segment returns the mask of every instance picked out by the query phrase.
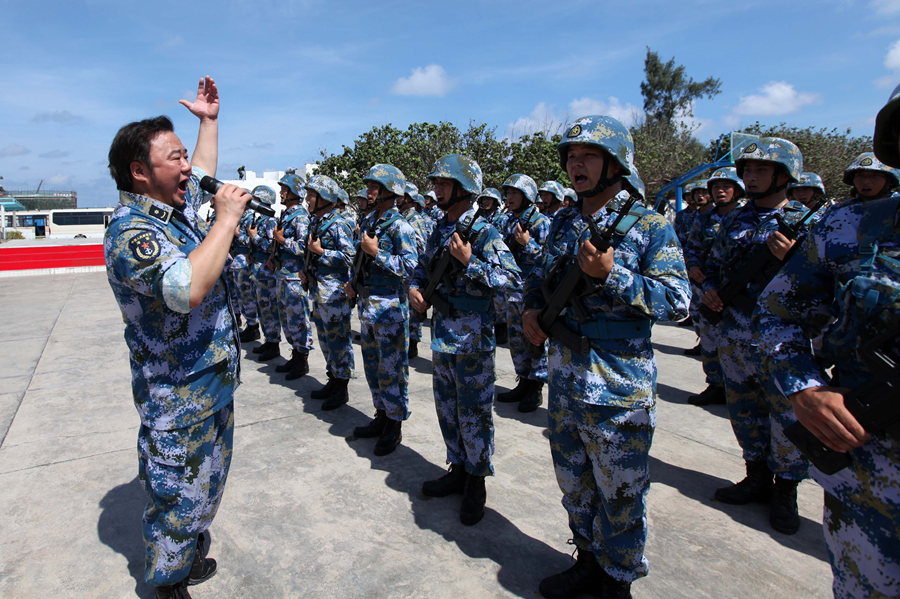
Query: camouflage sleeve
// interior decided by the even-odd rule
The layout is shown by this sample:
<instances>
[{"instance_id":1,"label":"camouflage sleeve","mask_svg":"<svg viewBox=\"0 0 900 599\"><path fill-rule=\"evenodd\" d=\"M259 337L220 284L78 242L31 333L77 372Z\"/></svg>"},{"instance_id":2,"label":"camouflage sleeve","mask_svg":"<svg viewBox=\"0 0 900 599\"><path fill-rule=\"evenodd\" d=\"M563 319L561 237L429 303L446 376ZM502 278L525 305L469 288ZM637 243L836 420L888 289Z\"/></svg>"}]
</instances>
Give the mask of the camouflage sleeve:
<instances>
[{"instance_id":1,"label":"camouflage sleeve","mask_svg":"<svg viewBox=\"0 0 900 599\"><path fill-rule=\"evenodd\" d=\"M251 212L248 209L242 216L238 225L238 229L237 242L241 245L248 247L250 246L250 238L247 230L251 224L252 216Z\"/></svg>"},{"instance_id":2,"label":"camouflage sleeve","mask_svg":"<svg viewBox=\"0 0 900 599\"><path fill-rule=\"evenodd\" d=\"M372 261L389 273L408 280L414 272L418 261L418 251L413 228L404 220L397 220L391 232L383 233L396 235L394 246L396 253L384 251L378 251Z\"/></svg>"},{"instance_id":3,"label":"camouflage sleeve","mask_svg":"<svg viewBox=\"0 0 900 599\"><path fill-rule=\"evenodd\" d=\"M528 242L522 251L525 256L537 257L541 252L545 242L548 237L550 229L550 220L546 217L541 215L529 230L530 238Z\"/></svg>"},{"instance_id":4,"label":"camouflage sleeve","mask_svg":"<svg viewBox=\"0 0 900 599\"><path fill-rule=\"evenodd\" d=\"M686 266L689 270L692 267L702 268L703 266L701 258L703 250L702 246L703 232L705 222L705 218L696 218L693 223L690 231L686 236L685 243L683 247Z\"/></svg>"},{"instance_id":5,"label":"camouflage sleeve","mask_svg":"<svg viewBox=\"0 0 900 599\"><path fill-rule=\"evenodd\" d=\"M545 303L541 289L541 285L545 279L554 259L553 248L547 247L543 247L544 251L537 258L533 268L523 283L523 299L526 309L540 309L544 307ZM569 221L564 218L557 218L552 221L550 225L547 239L558 239L558 230L562 224Z\"/></svg>"},{"instance_id":6,"label":"camouflage sleeve","mask_svg":"<svg viewBox=\"0 0 900 599\"><path fill-rule=\"evenodd\" d=\"M309 225L308 217L302 214L289 223L293 225L292 230L292 235L285 238L284 250L298 257L303 257L305 251Z\"/></svg>"},{"instance_id":7,"label":"camouflage sleeve","mask_svg":"<svg viewBox=\"0 0 900 599\"><path fill-rule=\"evenodd\" d=\"M429 278L427 267L436 251L437 246L440 242L439 232L435 227L432 231L425 246L425 251L420 255L409 285L411 289L414 288L418 289L426 286L428 282Z\"/></svg>"},{"instance_id":8,"label":"camouflage sleeve","mask_svg":"<svg viewBox=\"0 0 900 599\"><path fill-rule=\"evenodd\" d=\"M328 232L332 237L335 247L334 249L325 249L323 254L319 258L319 263L326 266L338 268L339 267L351 267L356 253L356 246L354 242L352 232L347 221L342 220L334 223L330 228Z\"/></svg>"},{"instance_id":9,"label":"camouflage sleeve","mask_svg":"<svg viewBox=\"0 0 900 599\"><path fill-rule=\"evenodd\" d=\"M654 320L681 320L687 316L691 297L691 290L682 253L673 228L659 215L650 213L640 220L645 222L643 234L648 240L640 258L640 272L633 272L617 260L604 285L606 295L637 310Z\"/></svg>"},{"instance_id":10,"label":"camouflage sleeve","mask_svg":"<svg viewBox=\"0 0 900 599\"><path fill-rule=\"evenodd\" d=\"M731 219L726 219L721 222L715 239L712 244L705 268L705 278L702 284L702 290L704 293L712 289L718 290L721 284L720 277L720 273L725 263L724 255L726 250L725 246L727 241L727 230Z\"/></svg>"},{"instance_id":11,"label":"camouflage sleeve","mask_svg":"<svg viewBox=\"0 0 900 599\"><path fill-rule=\"evenodd\" d=\"M109 239L108 262L117 279L125 285L140 294L157 298L165 303L171 310L185 314L190 312L190 288L192 269L189 259L180 249L169 241L165 234L157 232L153 227L128 229Z\"/></svg>"},{"instance_id":12,"label":"camouflage sleeve","mask_svg":"<svg viewBox=\"0 0 900 599\"><path fill-rule=\"evenodd\" d=\"M492 289L507 292L521 291L520 271L510 250L502 240L498 232L491 225L484 229L483 238L480 242L480 251L473 253L464 272L471 280L478 282Z\"/></svg>"},{"instance_id":13,"label":"camouflage sleeve","mask_svg":"<svg viewBox=\"0 0 900 599\"><path fill-rule=\"evenodd\" d=\"M825 244L825 236L816 229L764 290L761 295L755 312L760 340L760 348L770 359L770 372L780 390L787 396L807 388L828 385L828 380L814 358L811 341L833 318L830 309L833 303L835 282L834 277L820 255Z\"/></svg>"},{"instance_id":14,"label":"camouflage sleeve","mask_svg":"<svg viewBox=\"0 0 900 599\"><path fill-rule=\"evenodd\" d=\"M195 214L198 214L202 204L209 202L212 196L201 189L199 185L200 180L208 174L201 168L192 166L192 172L188 182L186 199L189 203Z\"/></svg>"}]
</instances>

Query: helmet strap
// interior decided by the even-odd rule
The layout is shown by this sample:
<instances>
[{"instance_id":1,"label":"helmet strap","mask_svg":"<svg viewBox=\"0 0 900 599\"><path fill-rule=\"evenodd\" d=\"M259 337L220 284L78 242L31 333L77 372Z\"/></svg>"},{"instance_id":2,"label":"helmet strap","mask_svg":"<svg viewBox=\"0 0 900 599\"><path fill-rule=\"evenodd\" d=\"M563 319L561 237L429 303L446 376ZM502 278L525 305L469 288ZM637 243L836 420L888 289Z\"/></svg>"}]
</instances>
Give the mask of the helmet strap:
<instances>
[{"instance_id":1,"label":"helmet strap","mask_svg":"<svg viewBox=\"0 0 900 599\"><path fill-rule=\"evenodd\" d=\"M784 166L779 169L775 169L771 182L767 190L762 192L746 192L747 196L750 200L760 200L774 195L786 189L790 182L790 180L784 184L780 185L777 184L778 177L781 173Z\"/></svg>"},{"instance_id":2,"label":"helmet strap","mask_svg":"<svg viewBox=\"0 0 900 599\"><path fill-rule=\"evenodd\" d=\"M459 195L460 183L454 179L452 195L448 198L445 204L439 206L442 210L446 212L459 202L470 198L471 194Z\"/></svg>"},{"instance_id":3,"label":"helmet strap","mask_svg":"<svg viewBox=\"0 0 900 599\"><path fill-rule=\"evenodd\" d=\"M621 172L611 178L607 176L610 158L607 152L604 156L602 171L602 174L596 186L593 188L584 192L577 192L578 198L581 199L594 197L618 183L622 177Z\"/></svg>"}]
</instances>

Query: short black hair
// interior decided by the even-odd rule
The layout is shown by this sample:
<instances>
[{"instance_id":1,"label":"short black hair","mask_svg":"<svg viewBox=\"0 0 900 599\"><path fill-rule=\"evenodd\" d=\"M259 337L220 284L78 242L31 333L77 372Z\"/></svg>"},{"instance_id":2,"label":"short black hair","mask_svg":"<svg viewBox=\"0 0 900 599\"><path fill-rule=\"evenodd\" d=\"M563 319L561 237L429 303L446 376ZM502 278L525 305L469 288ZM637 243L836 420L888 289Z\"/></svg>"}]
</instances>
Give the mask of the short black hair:
<instances>
[{"instance_id":1,"label":"short black hair","mask_svg":"<svg viewBox=\"0 0 900 599\"><path fill-rule=\"evenodd\" d=\"M173 122L166 115L157 117L130 123L122 127L117 133L111 145L108 156L110 173L120 191L132 191L134 181L131 174L130 165L135 161L150 165L150 144L157 135L164 132L174 132Z\"/></svg>"}]
</instances>

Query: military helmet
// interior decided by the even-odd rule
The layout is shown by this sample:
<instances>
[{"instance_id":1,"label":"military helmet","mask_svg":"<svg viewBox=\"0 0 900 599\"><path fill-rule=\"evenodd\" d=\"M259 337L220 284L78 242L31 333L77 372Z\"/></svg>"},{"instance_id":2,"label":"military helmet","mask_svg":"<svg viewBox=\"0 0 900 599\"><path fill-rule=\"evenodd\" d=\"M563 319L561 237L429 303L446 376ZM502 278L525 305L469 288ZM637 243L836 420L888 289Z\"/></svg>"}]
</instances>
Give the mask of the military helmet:
<instances>
[{"instance_id":1,"label":"military helmet","mask_svg":"<svg viewBox=\"0 0 900 599\"><path fill-rule=\"evenodd\" d=\"M784 167L790 179L795 182L799 182L802 169L802 155L798 147L793 143L785 139L774 137L758 137L760 138L748 139L741 143L733 154L736 170L739 177L743 178L744 165L747 160L754 160L778 164Z\"/></svg>"},{"instance_id":2,"label":"military helmet","mask_svg":"<svg viewBox=\"0 0 900 599\"><path fill-rule=\"evenodd\" d=\"M404 195L407 195L414 199L418 192L418 188L414 183L407 181L405 185Z\"/></svg>"},{"instance_id":3,"label":"military helmet","mask_svg":"<svg viewBox=\"0 0 900 599\"><path fill-rule=\"evenodd\" d=\"M483 179L482 170L476 161L466 156L458 154L448 154L438 159L435 164L433 172L426 177L432 181L437 178L446 178L456 180L466 192L476 196L481 193Z\"/></svg>"},{"instance_id":4,"label":"military helmet","mask_svg":"<svg viewBox=\"0 0 900 599\"><path fill-rule=\"evenodd\" d=\"M305 186L305 188L316 192L322 200L328 203L335 203L338 198L338 193L339 188L336 182L328 176L315 174L311 176Z\"/></svg>"},{"instance_id":5,"label":"military helmet","mask_svg":"<svg viewBox=\"0 0 900 599\"><path fill-rule=\"evenodd\" d=\"M426 192L424 195L425 198L430 198L434 201L436 202L437 200L435 192L433 190Z\"/></svg>"},{"instance_id":6,"label":"military helmet","mask_svg":"<svg viewBox=\"0 0 900 599\"><path fill-rule=\"evenodd\" d=\"M633 168L632 171L625 179L626 186L633 195L637 195L642 200L646 199L645 192L646 194L645 186L638 173L637 168Z\"/></svg>"},{"instance_id":7,"label":"military helmet","mask_svg":"<svg viewBox=\"0 0 900 599\"><path fill-rule=\"evenodd\" d=\"M276 197L276 193L271 187L264 185L257 185L251 192L252 196L261 202L267 205L272 205L275 201Z\"/></svg>"},{"instance_id":8,"label":"military helmet","mask_svg":"<svg viewBox=\"0 0 900 599\"><path fill-rule=\"evenodd\" d=\"M347 205L349 202L349 194L342 188L338 187L336 194L337 198L336 203Z\"/></svg>"},{"instance_id":9,"label":"military helmet","mask_svg":"<svg viewBox=\"0 0 900 599\"><path fill-rule=\"evenodd\" d=\"M898 118L895 118L900 104L900 85L898 85L891 94L887 102L877 115L873 140L874 155L882 162L891 167L900 168L900 152L898 152Z\"/></svg>"},{"instance_id":10,"label":"military helmet","mask_svg":"<svg viewBox=\"0 0 900 599\"><path fill-rule=\"evenodd\" d=\"M691 194L697 191L707 191L708 180L700 180L696 181L691 189Z\"/></svg>"},{"instance_id":11,"label":"military helmet","mask_svg":"<svg viewBox=\"0 0 900 599\"><path fill-rule=\"evenodd\" d=\"M552 193L560 202L564 199L565 195L565 191L561 184L556 181L550 180L543 183L537 191L542 192L542 191Z\"/></svg>"},{"instance_id":12,"label":"military helmet","mask_svg":"<svg viewBox=\"0 0 900 599\"><path fill-rule=\"evenodd\" d=\"M279 185L284 185L300 198L305 198L305 181L300 175L294 174L287 174L278 181Z\"/></svg>"},{"instance_id":13,"label":"military helmet","mask_svg":"<svg viewBox=\"0 0 900 599\"><path fill-rule=\"evenodd\" d=\"M368 199L367 196L367 189L365 188L361 188L363 189L358 190L355 195L354 197L358 199Z\"/></svg>"},{"instance_id":14,"label":"military helmet","mask_svg":"<svg viewBox=\"0 0 900 599\"><path fill-rule=\"evenodd\" d=\"M397 168L391 165L385 164L377 164L372 166L367 174L363 179L364 182L375 182L379 183L389 192L399 196L405 195L406 181L405 175Z\"/></svg>"},{"instance_id":15,"label":"military helmet","mask_svg":"<svg viewBox=\"0 0 900 599\"><path fill-rule=\"evenodd\" d=\"M480 200L485 197L493 198L497 203L498 207L502 205L502 197L500 191L495 188L491 187L483 190L483 192L479 195L477 199Z\"/></svg>"},{"instance_id":16,"label":"military helmet","mask_svg":"<svg viewBox=\"0 0 900 599\"><path fill-rule=\"evenodd\" d=\"M706 189L711 195L712 191L712 184L716 181L726 180L732 182L735 186L735 190L734 199L738 199L746 193L744 184L742 180L738 175L735 167L724 167L716 170L706 182Z\"/></svg>"},{"instance_id":17,"label":"military helmet","mask_svg":"<svg viewBox=\"0 0 900 599\"><path fill-rule=\"evenodd\" d=\"M696 182L690 182L682 185L682 195L684 196L691 195L694 189L696 188L697 184Z\"/></svg>"},{"instance_id":18,"label":"military helmet","mask_svg":"<svg viewBox=\"0 0 900 599\"><path fill-rule=\"evenodd\" d=\"M569 127L558 146L561 169L566 170L566 166L569 146L575 144L582 144L598 146L608 152L619 164L623 168L622 177L628 176L634 165L634 144L630 131L619 121L613 117L592 115L580 118Z\"/></svg>"},{"instance_id":19,"label":"military helmet","mask_svg":"<svg viewBox=\"0 0 900 599\"><path fill-rule=\"evenodd\" d=\"M426 202L424 196L418 193L415 193L415 194L411 196L415 202L415 203L421 207L426 207Z\"/></svg>"},{"instance_id":20,"label":"military helmet","mask_svg":"<svg viewBox=\"0 0 900 599\"><path fill-rule=\"evenodd\" d=\"M570 199L574 202L577 202L577 195L573 188L566 188L565 187L564 192L565 197Z\"/></svg>"},{"instance_id":21,"label":"military helmet","mask_svg":"<svg viewBox=\"0 0 900 599\"><path fill-rule=\"evenodd\" d=\"M889 187L893 188L900 185L900 170L890 167L880 161L873 152L866 152L859 155L844 172L843 182L848 185L853 185L853 178L856 172L861 171L867 171L882 172L886 174L890 180Z\"/></svg>"},{"instance_id":22,"label":"military helmet","mask_svg":"<svg viewBox=\"0 0 900 599\"><path fill-rule=\"evenodd\" d=\"M801 173L800 182L796 183L791 183L788 187L788 195L791 196L791 190L798 188L814 188L819 190L822 195L826 194L824 184L820 176L814 173L804 172Z\"/></svg>"},{"instance_id":23,"label":"military helmet","mask_svg":"<svg viewBox=\"0 0 900 599\"><path fill-rule=\"evenodd\" d=\"M534 203L538 193L538 188L536 183L530 176L522 174L513 174L505 180L501 187L504 197L506 194L506 188L512 188L517 189L523 193L526 203Z\"/></svg>"}]
</instances>

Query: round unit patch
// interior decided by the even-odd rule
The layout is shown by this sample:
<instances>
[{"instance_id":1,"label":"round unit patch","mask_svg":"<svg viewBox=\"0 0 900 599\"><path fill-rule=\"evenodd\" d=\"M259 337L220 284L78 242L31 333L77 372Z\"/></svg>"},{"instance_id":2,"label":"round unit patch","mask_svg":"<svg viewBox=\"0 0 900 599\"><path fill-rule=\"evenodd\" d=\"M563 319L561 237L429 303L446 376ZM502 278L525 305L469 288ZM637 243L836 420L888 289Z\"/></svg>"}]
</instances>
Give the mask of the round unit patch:
<instances>
[{"instance_id":1,"label":"round unit patch","mask_svg":"<svg viewBox=\"0 0 900 599\"><path fill-rule=\"evenodd\" d=\"M567 135L567 138L572 138L576 137L580 135L582 131L582 129L581 125L576 125L570 129Z\"/></svg>"},{"instance_id":2,"label":"round unit patch","mask_svg":"<svg viewBox=\"0 0 900 599\"><path fill-rule=\"evenodd\" d=\"M751 154L755 152L758 148L758 144L754 143L745 148L743 152L745 154Z\"/></svg>"},{"instance_id":3,"label":"round unit patch","mask_svg":"<svg viewBox=\"0 0 900 599\"><path fill-rule=\"evenodd\" d=\"M873 165L873 159L869 157L865 157L860 163L860 165L864 167L868 167Z\"/></svg>"},{"instance_id":4,"label":"round unit patch","mask_svg":"<svg viewBox=\"0 0 900 599\"><path fill-rule=\"evenodd\" d=\"M157 258L160 253L160 245L155 235L152 231L143 231L132 238L129 243L129 246L137 260L143 262L151 261Z\"/></svg>"}]
</instances>

